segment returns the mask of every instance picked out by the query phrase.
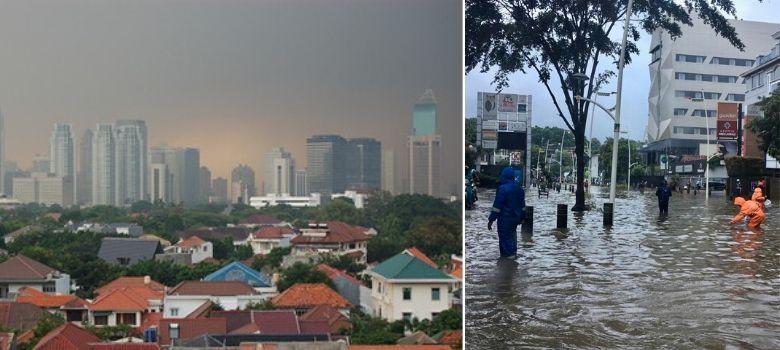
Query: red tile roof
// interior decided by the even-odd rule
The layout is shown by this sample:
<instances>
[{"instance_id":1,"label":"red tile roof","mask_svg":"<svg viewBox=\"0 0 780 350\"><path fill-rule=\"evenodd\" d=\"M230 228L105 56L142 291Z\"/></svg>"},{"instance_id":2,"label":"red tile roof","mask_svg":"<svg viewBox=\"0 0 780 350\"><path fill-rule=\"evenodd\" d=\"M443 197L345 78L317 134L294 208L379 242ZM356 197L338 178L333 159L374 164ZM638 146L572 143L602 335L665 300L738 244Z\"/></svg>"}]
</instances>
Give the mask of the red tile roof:
<instances>
[{"instance_id":1,"label":"red tile roof","mask_svg":"<svg viewBox=\"0 0 780 350\"><path fill-rule=\"evenodd\" d=\"M202 304L187 315L186 314L185 318L195 318L206 317L208 314L213 304L210 300L208 300L202 303Z\"/></svg>"},{"instance_id":2,"label":"red tile roof","mask_svg":"<svg viewBox=\"0 0 780 350\"><path fill-rule=\"evenodd\" d=\"M439 343L449 345L453 347L459 346L462 342L462 331L445 331L445 333L442 337L438 339Z\"/></svg>"},{"instance_id":3,"label":"red tile roof","mask_svg":"<svg viewBox=\"0 0 780 350\"><path fill-rule=\"evenodd\" d=\"M257 294L253 288L247 284L239 281L184 281L169 291L167 295L197 295L220 296L253 295Z\"/></svg>"},{"instance_id":4,"label":"red tile roof","mask_svg":"<svg viewBox=\"0 0 780 350\"><path fill-rule=\"evenodd\" d=\"M168 319L160 319L159 328L159 336L158 343L164 345L170 344L170 336L169 331L170 324L178 324L179 328L179 340L188 340L206 334L227 334L226 324L226 320L222 318Z\"/></svg>"},{"instance_id":5,"label":"red tile roof","mask_svg":"<svg viewBox=\"0 0 780 350\"><path fill-rule=\"evenodd\" d=\"M13 344L14 340L14 333L0 333L0 350L11 350L11 345Z\"/></svg>"},{"instance_id":6,"label":"red tile roof","mask_svg":"<svg viewBox=\"0 0 780 350\"><path fill-rule=\"evenodd\" d=\"M330 221L326 223L328 226L326 234L323 236L314 236L302 234L297 236L291 240L291 244L309 244L332 243L346 243L370 240L370 236L366 235L366 229L358 226L352 226L340 221Z\"/></svg>"},{"instance_id":7,"label":"red tile roof","mask_svg":"<svg viewBox=\"0 0 780 350\"><path fill-rule=\"evenodd\" d=\"M336 269L328 265L324 264L321 264L316 268L320 271L324 273L332 280L338 277L345 279L357 285L361 285L361 282L354 277L348 274L344 271Z\"/></svg>"},{"instance_id":8,"label":"red tile roof","mask_svg":"<svg viewBox=\"0 0 780 350\"><path fill-rule=\"evenodd\" d=\"M45 280L48 274L57 272L57 270L20 254L0 264L0 280Z\"/></svg>"},{"instance_id":9,"label":"red tile roof","mask_svg":"<svg viewBox=\"0 0 780 350\"><path fill-rule=\"evenodd\" d=\"M89 343L95 343L101 340L89 331L71 323L65 323L65 324L46 334L37 344L33 349L36 350L89 350Z\"/></svg>"},{"instance_id":10,"label":"red tile roof","mask_svg":"<svg viewBox=\"0 0 780 350\"><path fill-rule=\"evenodd\" d=\"M207 242L197 236L190 236L189 238L183 239L174 245L182 248L186 248L199 247L206 243Z\"/></svg>"},{"instance_id":11,"label":"red tile roof","mask_svg":"<svg viewBox=\"0 0 780 350\"><path fill-rule=\"evenodd\" d=\"M300 318L302 322L302 327L304 327L304 323L309 322L324 322L330 334L339 334L341 329L351 329L351 324L348 318L336 309L328 305L318 305L313 308L301 316Z\"/></svg>"},{"instance_id":12,"label":"red tile roof","mask_svg":"<svg viewBox=\"0 0 780 350\"><path fill-rule=\"evenodd\" d=\"M345 299L326 285L321 283L315 284L307 284L299 283L294 285L272 299L272 303L278 308L311 308L320 305L328 305L339 309L352 307L352 305Z\"/></svg>"},{"instance_id":13,"label":"red tile roof","mask_svg":"<svg viewBox=\"0 0 780 350\"><path fill-rule=\"evenodd\" d=\"M43 318L46 312L40 308L32 304L6 301L2 301L0 304L0 326L1 326L7 329L17 329L25 331L33 328L39 320Z\"/></svg>"},{"instance_id":14,"label":"red tile roof","mask_svg":"<svg viewBox=\"0 0 780 350\"><path fill-rule=\"evenodd\" d=\"M283 222L274 217L266 215L259 214L255 214L239 220L239 224L250 225L275 225Z\"/></svg>"},{"instance_id":15,"label":"red tile roof","mask_svg":"<svg viewBox=\"0 0 780 350\"><path fill-rule=\"evenodd\" d=\"M227 311L211 311L209 317L214 318L225 318L227 323L227 331L231 332L243 326L252 322L252 318L251 311L247 310L231 310Z\"/></svg>"},{"instance_id":16,"label":"red tile roof","mask_svg":"<svg viewBox=\"0 0 780 350\"><path fill-rule=\"evenodd\" d=\"M252 323L259 325L261 334L277 335L296 334L300 334L300 328L298 324L298 319L294 311L295 310L272 310L268 311L256 311L252 312Z\"/></svg>"},{"instance_id":17,"label":"red tile roof","mask_svg":"<svg viewBox=\"0 0 780 350\"><path fill-rule=\"evenodd\" d=\"M425 254L421 251L415 247L411 247L403 251L407 254L416 257L430 266L436 269L438 269L438 265L434 262Z\"/></svg>"},{"instance_id":18,"label":"red tile roof","mask_svg":"<svg viewBox=\"0 0 780 350\"><path fill-rule=\"evenodd\" d=\"M93 343L89 345L89 350L156 350L161 349L159 345L155 343Z\"/></svg>"},{"instance_id":19,"label":"red tile roof","mask_svg":"<svg viewBox=\"0 0 780 350\"><path fill-rule=\"evenodd\" d=\"M293 235L294 231L292 228L284 226L282 227L271 226L267 226L253 233L253 237L257 239L280 239L286 236Z\"/></svg>"},{"instance_id":20,"label":"red tile roof","mask_svg":"<svg viewBox=\"0 0 780 350\"><path fill-rule=\"evenodd\" d=\"M459 266L449 274L457 279L462 281L463 277L463 273L462 266Z\"/></svg>"},{"instance_id":21,"label":"red tile roof","mask_svg":"<svg viewBox=\"0 0 780 350\"><path fill-rule=\"evenodd\" d=\"M31 329L21 333L17 338L17 344L22 344L30 342L35 336L33 330Z\"/></svg>"},{"instance_id":22,"label":"red tile roof","mask_svg":"<svg viewBox=\"0 0 780 350\"><path fill-rule=\"evenodd\" d=\"M84 307L88 304L83 300L74 295L50 295L37 290L31 287L21 287L18 292L19 293L16 299L17 302L32 304L42 308L58 308L64 305L68 305L72 308L80 307Z\"/></svg>"},{"instance_id":23,"label":"red tile roof","mask_svg":"<svg viewBox=\"0 0 780 350\"><path fill-rule=\"evenodd\" d=\"M147 286L151 289L157 291L164 292L166 288L164 285L145 276L123 276L112 281L97 289L95 294L101 294L115 289L119 289L125 287L138 287Z\"/></svg>"},{"instance_id":24,"label":"red tile roof","mask_svg":"<svg viewBox=\"0 0 780 350\"><path fill-rule=\"evenodd\" d=\"M147 286L143 287L125 287L113 290L99 296L88 308L92 311L113 311L117 310L126 311L145 311L149 306L149 300L163 300L163 292L153 290Z\"/></svg>"}]
</instances>

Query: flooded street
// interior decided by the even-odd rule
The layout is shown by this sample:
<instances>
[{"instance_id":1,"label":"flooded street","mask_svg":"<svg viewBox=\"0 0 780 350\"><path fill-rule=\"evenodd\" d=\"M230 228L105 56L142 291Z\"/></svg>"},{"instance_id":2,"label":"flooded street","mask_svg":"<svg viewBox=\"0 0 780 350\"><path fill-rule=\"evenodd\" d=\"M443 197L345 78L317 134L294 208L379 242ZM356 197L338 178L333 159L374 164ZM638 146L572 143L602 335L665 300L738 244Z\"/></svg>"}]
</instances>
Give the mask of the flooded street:
<instances>
[{"instance_id":1,"label":"flooded street","mask_svg":"<svg viewBox=\"0 0 780 350\"><path fill-rule=\"evenodd\" d=\"M466 338L470 349L539 348L655 348L780 349L780 211L776 205L768 210L762 233L747 232L743 224L732 229L728 222L738 210L720 194L714 194L706 206L703 193L697 195L673 193L667 220L659 220L657 202L652 189L641 195L635 190L630 197L619 190L615 208L615 226L610 230L603 229L601 208L608 195L608 188L593 187L590 200L596 208L578 217L569 211L569 233L555 234L556 203L574 204L574 193L551 191L549 198L536 199L536 187L526 193L527 204L535 207L534 236L520 238L517 261L498 260L497 233L486 229L488 212L493 200L493 192L481 191L477 209L466 213Z\"/></svg>"}]
</instances>

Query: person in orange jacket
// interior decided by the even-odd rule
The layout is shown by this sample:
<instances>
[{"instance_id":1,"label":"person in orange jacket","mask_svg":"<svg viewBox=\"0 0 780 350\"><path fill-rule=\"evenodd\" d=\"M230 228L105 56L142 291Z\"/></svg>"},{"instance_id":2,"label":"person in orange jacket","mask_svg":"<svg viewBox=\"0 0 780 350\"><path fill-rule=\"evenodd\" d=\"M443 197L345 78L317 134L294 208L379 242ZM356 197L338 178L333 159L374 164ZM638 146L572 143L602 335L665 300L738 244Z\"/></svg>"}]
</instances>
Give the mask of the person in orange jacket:
<instances>
[{"instance_id":1,"label":"person in orange jacket","mask_svg":"<svg viewBox=\"0 0 780 350\"><path fill-rule=\"evenodd\" d=\"M760 204L758 202L751 200L746 200L741 197L736 197L734 201L735 205L740 207L740 211L733 219L730 223L735 224L741 222L745 217L749 217L748 228L753 229L759 228L761 223L763 223L765 219L765 215Z\"/></svg>"},{"instance_id":2,"label":"person in orange jacket","mask_svg":"<svg viewBox=\"0 0 780 350\"><path fill-rule=\"evenodd\" d=\"M764 204L766 200L766 198L764 195L761 187L756 187L753 194L752 195L751 200L756 202L760 205L762 210L765 210L765 206Z\"/></svg>"}]
</instances>

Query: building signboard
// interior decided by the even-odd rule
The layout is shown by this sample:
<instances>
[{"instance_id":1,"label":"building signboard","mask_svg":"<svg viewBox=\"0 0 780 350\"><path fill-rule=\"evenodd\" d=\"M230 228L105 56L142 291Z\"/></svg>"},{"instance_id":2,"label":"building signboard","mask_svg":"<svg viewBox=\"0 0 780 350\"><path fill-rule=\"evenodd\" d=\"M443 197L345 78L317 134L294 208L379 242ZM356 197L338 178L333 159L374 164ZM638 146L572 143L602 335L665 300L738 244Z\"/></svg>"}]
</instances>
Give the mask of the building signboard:
<instances>
[{"instance_id":1,"label":"building signboard","mask_svg":"<svg viewBox=\"0 0 780 350\"><path fill-rule=\"evenodd\" d=\"M514 94L505 94L501 93L503 94L499 94L499 101L498 112L517 112L518 95Z\"/></svg>"},{"instance_id":2,"label":"building signboard","mask_svg":"<svg viewBox=\"0 0 780 350\"><path fill-rule=\"evenodd\" d=\"M478 112L482 117L483 121L492 120L497 120L497 94L491 93L480 92L478 95Z\"/></svg>"},{"instance_id":3,"label":"building signboard","mask_svg":"<svg viewBox=\"0 0 780 350\"><path fill-rule=\"evenodd\" d=\"M718 102L717 107L717 130L716 134L718 140L735 140L737 137L737 123L738 105L737 103L723 102Z\"/></svg>"}]
</instances>

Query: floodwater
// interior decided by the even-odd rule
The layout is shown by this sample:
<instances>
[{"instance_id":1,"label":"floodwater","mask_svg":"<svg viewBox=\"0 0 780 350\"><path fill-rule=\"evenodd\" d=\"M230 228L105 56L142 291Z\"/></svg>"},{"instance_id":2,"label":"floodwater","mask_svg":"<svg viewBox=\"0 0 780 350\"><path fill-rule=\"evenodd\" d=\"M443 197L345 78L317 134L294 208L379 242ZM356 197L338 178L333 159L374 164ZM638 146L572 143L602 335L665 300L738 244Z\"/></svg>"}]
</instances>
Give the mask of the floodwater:
<instances>
[{"instance_id":1,"label":"floodwater","mask_svg":"<svg viewBox=\"0 0 780 350\"><path fill-rule=\"evenodd\" d=\"M669 217L659 218L654 191L619 193L615 206L615 226L607 231L602 225L602 204L607 200L608 188L592 187L589 202L595 203L594 209L579 217L569 211L568 233L556 233L556 203L574 204L574 195L568 192L550 193L549 199L536 199L536 187L527 191L527 204L535 207L534 234L529 237L518 237L519 251L517 260L498 259L497 233L485 228L494 193L483 189L477 209L466 213L466 339L469 349L548 348L586 349L599 348L634 348L779 349L780 344L780 210L775 206L767 210L767 220L763 225L763 232L749 232L742 224L731 227L728 222L738 210L721 194L713 194L706 205L703 194L674 194L670 202Z\"/></svg>"}]
</instances>

